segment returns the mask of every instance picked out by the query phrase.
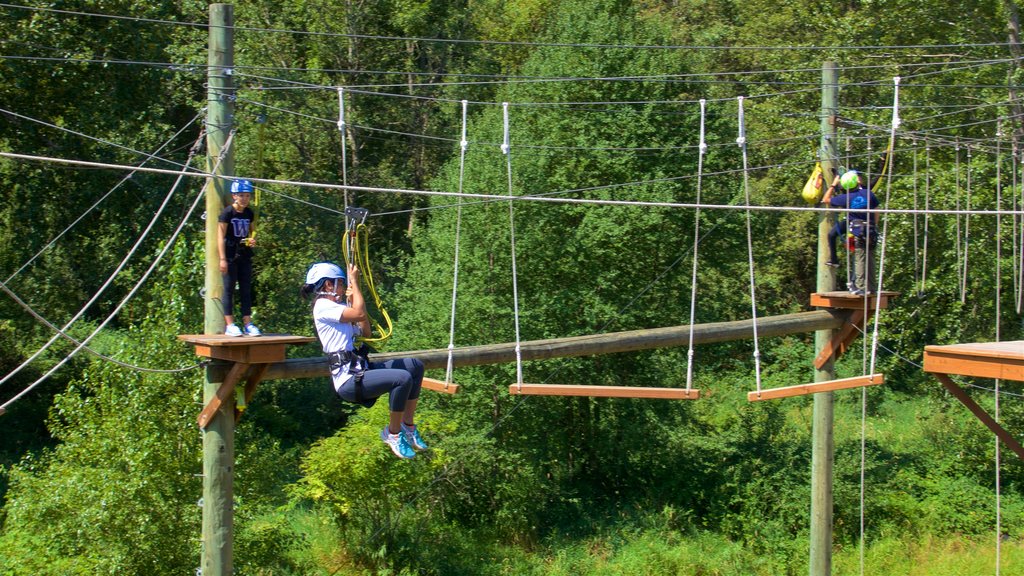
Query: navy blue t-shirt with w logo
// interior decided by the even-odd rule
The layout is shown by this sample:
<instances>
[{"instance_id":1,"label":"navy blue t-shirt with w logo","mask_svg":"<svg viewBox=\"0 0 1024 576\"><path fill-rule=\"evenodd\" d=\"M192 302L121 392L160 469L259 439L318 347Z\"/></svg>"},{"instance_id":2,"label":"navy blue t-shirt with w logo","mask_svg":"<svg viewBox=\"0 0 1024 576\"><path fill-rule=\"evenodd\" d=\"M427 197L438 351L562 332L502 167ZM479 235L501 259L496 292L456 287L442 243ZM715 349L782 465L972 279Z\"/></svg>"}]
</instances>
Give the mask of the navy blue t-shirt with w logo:
<instances>
[{"instance_id":1,"label":"navy blue t-shirt with w logo","mask_svg":"<svg viewBox=\"0 0 1024 576\"><path fill-rule=\"evenodd\" d=\"M230 261L237 253L242 256L250 255L251 251L247 246L242 245L242 241L249 236L252 222L254 218L254 213L248 206L241 212L236 212L232 204L223 209L218 218L218 222L227 224L225 236L225 255Z\"/></svg>"}]
</instances>

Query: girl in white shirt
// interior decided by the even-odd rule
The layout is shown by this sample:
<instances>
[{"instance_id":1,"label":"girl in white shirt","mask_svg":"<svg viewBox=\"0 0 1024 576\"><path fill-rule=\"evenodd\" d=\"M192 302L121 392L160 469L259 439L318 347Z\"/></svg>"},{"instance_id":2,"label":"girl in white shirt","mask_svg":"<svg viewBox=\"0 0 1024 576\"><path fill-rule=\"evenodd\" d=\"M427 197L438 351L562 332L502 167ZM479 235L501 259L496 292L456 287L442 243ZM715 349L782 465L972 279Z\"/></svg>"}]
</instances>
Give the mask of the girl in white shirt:
<instances>
[{"instance_id":1,"label":"girl in white shirt","mask_svg":"<svg viewBox=\"0 0 1024 576\"><path fill-rule=\"evenodd\" d=\"M424 370L422 362L411 357L383 362L368 362L364 354L356 354L355 339L361 334L369 335L371 330L363 296L359 284L359 269L350 264L347 276L338 265L328 262L320 262L311 266L306 275L306 281L300 292L307 298L313 298L313 319L323 350L330 360L331 374L335 390L342 399L369 407L382 395L389 393L390 415L389 424L381 431L381 438L399 458L412 458L417 450L426 450L427 446L419 434L414 421Z\"/></svg>"}]
</instances>

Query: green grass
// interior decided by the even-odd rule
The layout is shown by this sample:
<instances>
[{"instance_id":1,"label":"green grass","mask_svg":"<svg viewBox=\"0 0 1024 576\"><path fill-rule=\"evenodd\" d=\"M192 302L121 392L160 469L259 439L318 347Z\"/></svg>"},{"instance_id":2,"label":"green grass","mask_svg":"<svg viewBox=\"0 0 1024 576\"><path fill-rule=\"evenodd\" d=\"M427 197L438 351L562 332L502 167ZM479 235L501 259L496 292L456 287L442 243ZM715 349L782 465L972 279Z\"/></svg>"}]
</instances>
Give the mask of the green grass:
<instances>
[{"instance_id":1,"label":"green grass","mask_svg":"<svg viewBox=\"0 0 1024 576\"><path fill-rule=\"evenodd\" d=\"M995 574L995 538L927 537L919 541L913 542L891 539L869 545L864 556L864 573L881 576L974 576L986 574ZM1001 576L1019 576L1024 574L1024 541L1008 541L1001 544ZM833 575L860 575L859 551L855 546L835 553L833 560Z\"/></svg>"}]
</instances>

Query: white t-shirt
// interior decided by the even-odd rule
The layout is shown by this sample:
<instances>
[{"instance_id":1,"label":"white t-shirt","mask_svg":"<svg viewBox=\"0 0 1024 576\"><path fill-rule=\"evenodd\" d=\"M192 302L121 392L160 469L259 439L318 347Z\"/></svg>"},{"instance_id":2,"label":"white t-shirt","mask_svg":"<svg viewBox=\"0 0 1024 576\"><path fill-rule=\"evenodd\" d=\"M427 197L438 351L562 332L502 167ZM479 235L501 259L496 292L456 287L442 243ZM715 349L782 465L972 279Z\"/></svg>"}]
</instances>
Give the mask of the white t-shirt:
<instances>
[{"instance_id":1,"label":"white t-shirt","mask_svg":"<svg viewBox=\"0 0 1024 576\"><path fill-rule=\"evenodd\" d=\"M326 298L318 298L313 307L313 313L314 323L325 353L329 354L335 352L354 350L355 337L361 334L361 329L356 324L341 321L342 312L348 306L343 303L334 302ZM335 389L339 389L350 377L347 362L339 368L332 369L331 373Z\"/></svg>"}]
</instances>

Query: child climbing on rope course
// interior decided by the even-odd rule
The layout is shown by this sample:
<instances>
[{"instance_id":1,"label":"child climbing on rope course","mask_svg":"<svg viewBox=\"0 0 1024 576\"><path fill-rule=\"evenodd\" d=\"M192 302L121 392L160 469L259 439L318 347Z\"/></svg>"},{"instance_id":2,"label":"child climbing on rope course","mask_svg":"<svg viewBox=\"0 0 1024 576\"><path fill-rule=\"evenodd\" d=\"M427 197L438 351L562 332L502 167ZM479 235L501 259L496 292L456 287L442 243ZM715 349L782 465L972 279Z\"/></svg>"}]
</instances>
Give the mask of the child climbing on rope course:
<instances>
[{"instance_id":1,"label":"child climbing on rope course","mask_svg":"<svg viewBox=\"0 0 1024 576\"><path fill-rule=\"evenodd\" d=\"M837 223L829 233L830 265L839 266L835 243L838 236L845 233L852 237L854 245L854 280L847 285L851 293L860 296L871 293L871 288L875 273L873 253L877 243L877 213L869 212L878 206L878 201L874 194L865 186L865 177L856 171L851 170L835 178L823 197L822 202L834 207L844 208L848 211L845 220ZM848 192L834 197L833 192L840 186Z\"/></svg>"},{"instance_id":2,"label":"child climbing on rope course","mask_svg":"<svg viewBox=\"0 0 1024 576\"><path fill-rule=\"evenodd\" d=\"M261 336L261 331L251 321L253 299L252 286L253 262L253 249L256 245L255 234L255 214L250 205L254 188L251 182L245 179L237 179L231 183L232 204L224 208L219 215L218 222L219 234L218 238L219 268L222 275L223 285L222 302L226 327L225 334L229 336ZM237 283L238 288L243 329L235 323L233 313L233 293Z\"/></svg>"},{"instance_id":3,"label":"child climbing on rope course","mask_svg":"<svg viewBox=\"0 0 1024 576\"><path fill-rule=\"evenodd\" d=\"M371 329L364 298L360 286L360 271L354 264L349 264L347 274L336 264L329 262L318 262L309 267L301 293L303 297L313 300L312 309L314 324L324 352L328 357L333 384L336 392L342 399L370 408L381 395L389 394L390 416L389 423L381 430L381 438L396 456L405 459L413 458L416 452L429 448L420 435L414 420L424 372L424 365L420 360L412 358L395 359L384 362L369 362L367 358L368 347L364 343L358 350L355 345L356 336L369 337Z\"/></svg>"}]
</instances>

